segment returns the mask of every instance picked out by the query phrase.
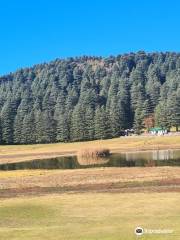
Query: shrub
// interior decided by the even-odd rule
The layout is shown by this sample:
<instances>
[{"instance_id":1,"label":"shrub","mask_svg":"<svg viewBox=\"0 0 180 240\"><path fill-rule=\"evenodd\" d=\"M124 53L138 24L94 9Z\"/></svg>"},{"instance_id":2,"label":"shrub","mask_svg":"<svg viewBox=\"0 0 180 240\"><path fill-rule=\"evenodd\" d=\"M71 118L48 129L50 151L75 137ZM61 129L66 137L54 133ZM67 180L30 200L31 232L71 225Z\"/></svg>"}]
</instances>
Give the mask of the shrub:
<instances>
[{"instance_id":1,"label":"shrub","mask_svg":"<svg viewBox=\"0 0 180 240\"><path fill-rule=\"evenodd\" d=\"M80 163L81 164L88 164L86 165L94 164L98 164L106 162L107 159L106 159L110 154L110 153L109 149L101 148L94 148L90 149L84 149L79 151L77 155L78 160Z\"/></svg>"}]
</instances>

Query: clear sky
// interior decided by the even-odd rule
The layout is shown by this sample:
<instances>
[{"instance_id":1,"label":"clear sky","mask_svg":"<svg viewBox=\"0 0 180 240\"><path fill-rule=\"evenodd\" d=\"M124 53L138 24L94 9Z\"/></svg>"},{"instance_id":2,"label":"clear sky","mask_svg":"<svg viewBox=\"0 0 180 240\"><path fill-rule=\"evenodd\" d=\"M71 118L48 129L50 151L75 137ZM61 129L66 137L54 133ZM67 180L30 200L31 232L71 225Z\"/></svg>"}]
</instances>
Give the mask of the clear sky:
<instances>
[{"instance_id":1,"label":"clear sky","mask_svg":"<svg viewBox=\"0 0 180 240\"><path fill-rule=\"evenodd\" d=\"M69 0L64 1L58 0L1 0L0 5L0 75L10 72L22 67L30 66L37 63L47 62L56 58L63 58L71 56L92 55L99 55L103 56L114 55L140 50L144 50L148 52L155 51L180 51L180 0L95 0Z\"/></svg>"}]
</instances>

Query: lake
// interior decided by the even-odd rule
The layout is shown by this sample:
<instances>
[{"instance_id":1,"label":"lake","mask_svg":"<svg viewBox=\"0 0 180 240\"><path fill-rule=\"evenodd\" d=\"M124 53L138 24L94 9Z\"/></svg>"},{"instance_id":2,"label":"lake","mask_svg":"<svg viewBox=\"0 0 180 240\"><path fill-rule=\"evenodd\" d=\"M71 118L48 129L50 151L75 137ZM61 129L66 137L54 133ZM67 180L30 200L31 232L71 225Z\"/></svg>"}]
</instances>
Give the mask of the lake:
<instances>
[{"instance_id":1,"label":"lake","mask_svg":"<svg viewBox=\"0 0 180 240\"><path fill-rule=\"evenodd\" d=\"M167 166L180 166L180 149L178 150L158 150L148 151L128 152L124 153L112 154L107 158L98 160L92 163L87 161L79 162L76 156L59 157L55 158L36 160L29 161L16 163L0 164L0 170L10 170L33 169L80 169L84 168L103 167L144 167Z\"/></svg>"}]
</instances>

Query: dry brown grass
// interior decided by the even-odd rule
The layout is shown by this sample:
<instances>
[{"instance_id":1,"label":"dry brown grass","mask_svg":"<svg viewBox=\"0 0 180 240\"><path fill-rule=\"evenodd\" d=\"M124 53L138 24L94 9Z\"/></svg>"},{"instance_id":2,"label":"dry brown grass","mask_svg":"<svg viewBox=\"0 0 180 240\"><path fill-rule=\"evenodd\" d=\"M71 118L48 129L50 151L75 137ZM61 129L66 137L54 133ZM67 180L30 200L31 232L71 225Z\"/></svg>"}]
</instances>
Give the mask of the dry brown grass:
<instances>
[{"instance_id":1,"label":"dry brown grass","mask_svg":"<svg viewBox=\"0 0 180 240\"><path fill-rule=\"evenodd\" d=\"M60 156L65 155L70 155L77 154L78 151L82 149L95 148L93 147L100 148L108 148L111 152L115 153L116 152L146 150L167 149L171 149L180 148L180 136L140 136L134 137L124 137L105 140L99 140L86 142L66 143L45 144L27 145L0 146L0 163L15 162L24 161L28 160L48 158Z\"/></svg>"},{"instance_id":2,"label":"dry brown grass","mask_svg":"<svg viewBox=\"0 0 180 240\"><path fill-rule=\"evenodd\" d=\"M143 168L139 167L131 168L125 168L100 168L86 169L64 170L29 170L7 171L9 172L3 171L0 172L0 182L1 190L6 189L13 189L44 188L54 188L58 187L64 189L70 188L74 188L79 191L81 191L81 188L86 188L86 186L93 187L97 186L101 189L103 188L108 190L112 185L112 187L117 186L121 187L122 186L126 187L129 184L136 184L134 183L144 184L147 182L152 182L152 185L158 181L165 183L168 182L172 182L173 186L180 185L180 167L165 167Z\"/></svg>"},{"instance_id":3,"label":"dry brown grass","mask_svg":"<svg viewBox=\"0 0 180 240\"><path fill-rule=\"evenodd\" d=\"M87 149L82 149L78 151L77 156L78 162L82 165L88 165L101 164L106 162L107 161L107 157L111 154L110 153L109 149L103 148L89 148Z\"/></svg>"}]
</instances>

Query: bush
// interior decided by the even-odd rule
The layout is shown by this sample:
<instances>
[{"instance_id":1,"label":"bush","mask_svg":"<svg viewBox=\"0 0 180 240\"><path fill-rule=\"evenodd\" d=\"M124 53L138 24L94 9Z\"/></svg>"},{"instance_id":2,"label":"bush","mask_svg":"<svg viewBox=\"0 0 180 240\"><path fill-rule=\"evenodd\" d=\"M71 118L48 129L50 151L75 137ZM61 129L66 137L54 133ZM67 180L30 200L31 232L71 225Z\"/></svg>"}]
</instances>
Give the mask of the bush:
<instances>
[{"instance_id":1,"label":"bush","mask_svg":"<svg viewBox=\"0 0 180 240\"><path fill-rule=\"evenodd\" d=\"M84 149L79 151L77 155L78 160L80 163L81 164L88 164L86 165L95 164L102 163L106 162L107 159L106 159L110 154L110 153L109 149L101 148L95 149L97 148L92 148L94 149Z\"/></svg>"}]
</instances>

